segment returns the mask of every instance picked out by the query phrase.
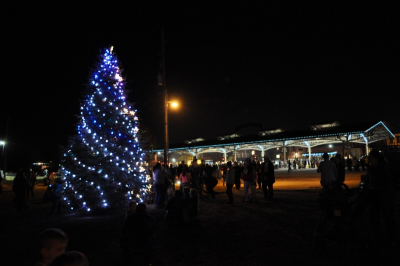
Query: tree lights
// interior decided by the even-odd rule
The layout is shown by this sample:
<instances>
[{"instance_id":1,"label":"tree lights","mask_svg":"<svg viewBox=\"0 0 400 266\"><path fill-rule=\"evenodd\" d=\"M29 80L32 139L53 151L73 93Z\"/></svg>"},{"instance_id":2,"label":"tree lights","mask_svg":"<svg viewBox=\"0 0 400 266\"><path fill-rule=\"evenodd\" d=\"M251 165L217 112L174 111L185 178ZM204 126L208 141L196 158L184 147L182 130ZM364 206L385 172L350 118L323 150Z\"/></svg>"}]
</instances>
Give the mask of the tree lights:
<instances>
[{"instance_id":1,"label":"tree lights","mask_svg":"<svg viewBox=\"0 0 400 266\"><path fill-rule=\"evenodd\" d=\"M97 66L90 77L86 95L80 106L80 121L77 126L77 135L70 137L68 148L63 155L63 163L60 174L66 179L64 194L65 203L75 210L84 210L88 211L101 208L106 208L125 203L135 195L136 200L142 202L149 191L150 187L149 181L150 177L146 171L146 164L143 159L145 155L140 146L138 131L138 120L135 109L126 101L125 84L116 55L110 48L103 51L100 56Z\"/></svg>"}]
</instances>

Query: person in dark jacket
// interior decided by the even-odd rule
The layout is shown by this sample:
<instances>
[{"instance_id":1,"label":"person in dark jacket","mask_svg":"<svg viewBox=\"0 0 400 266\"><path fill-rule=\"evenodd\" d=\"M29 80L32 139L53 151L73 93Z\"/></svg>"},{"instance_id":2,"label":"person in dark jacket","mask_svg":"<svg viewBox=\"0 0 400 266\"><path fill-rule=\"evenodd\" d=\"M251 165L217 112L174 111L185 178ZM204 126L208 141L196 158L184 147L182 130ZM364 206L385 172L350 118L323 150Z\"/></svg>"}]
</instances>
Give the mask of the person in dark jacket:
<instances>
[{"instance_id":1,"label":"person in dark jacket","mask_svg":"<svg viewBox=\"0 0 400 266\"><path fill-rule=\"evenodd\" d=\"M52 199L53 203L52 208L49 214L50 215L54 214L56 211L57 209L57 214L59 214L61 213L62 205L62 201L61 199L63 191L63 183L66 181L61 178L57 178L56 183L52 186Z\"/></svg>"},{"instance_id":2,"label":"person in dark jacket","mask_svg":"<svg viewBox=\"0 0 400 266\"><path fill-rule=\"evenodd\" d=\"M218 180L210 173L211 172L206 170L208 169L204 169L203 172L203 178L207 192L210 196L211 198L215 198L215 194L214 187L218 184Z\"/></svg>"},{"instance_id":3,"label":"person in dark jacket","mask_svg":"<svg viewBox=\"0 0 400 266\"><path fill-rule=\"evenodd\" d=\"M264 198L267 199L265 198L273 199L273 183L275 183L274 168L274 166L270 160L268 156L264 156L265 161L262 165L261 169L262 177L262 187L264 194Z\"/></svg>"},{"instance_id":4,"label":"person in dark jacket","mask_svg":"<svg viewBox=\"0 0 400 266\"><path fill-rule=\"evenodd\" d=\"M27 186L27 181L25 176L25 172L22 170L20 170L14 179L13 191L15 192L15 198L17 206L17 212L19 212L28 208L26 204L26 196L28 185Z\"/></svg>"},{"instance_id":5,"label":"person in dark jacket","mask_svg":"<svg viewBox=\"0 0 400 266\"><path fill-rule=\"evenodd\" d=\"M352 171L352 161L349 157L346 161L347 167L349 172Z\"/></svg>"},{"instance_id":6,"label":"person in dark jacket","mask_svg":"<svg viewBox=\"0 0 400 266\"><path fill-rule=\"evenodd\" d=\"M176 190L173 198L169 200L166 208L167 212L165 219L167 229L168 228L178 228L182 226L183 220L183 207L184 209L183 192L180 190Z\"/></svg>"},{"instance_id":7,"label":"person in dark jacket","mask_svg":"<svg viewBox=\"0 0 400 266\"><path fill-rule=\"evenodd\" d=\"M395 193L394 181L385 158L378 150L372 150L369 155L369 160L371 164L367 171L366 185L370 202L370 220L372 229L375 237L379 236L380 220L381 214L384 221L387 235L387 239L389 243L395 244L396 238L396 229L394 219Z\"/></svg>"},{"instance_id":8,"label":"person in dark jacket","mask_svg":"<svg viewBox=\"0 0 400 266\"><path fill-rule=\"evenodd\" d=\"M244 170L240 168L237 162L234 162L234 166L233 167L235 171L235 187L239 192L241 185L241 178L240 180L241 172Z\"/></svg>"},{"instance_id":9,"label":"person in dark jacket","mask_svg":"<svg viewBox=\"0 0 400 266\"><path fill-rule=\"evenodd\" d=\"M165 171L162 167L160 163L157 163L153 168L153 178L154 182L153 184L156 192L156 196L155 203L158 209L159 208L163 208L164 206L164 201L165 179L165 175L166 177Z\"/></svg>"},{"instance_id":10,"label":"person in dark jacket","mask_svg":"<svg viewBox=\"0 0 400 266\"><path fill-rule=\"evenodd\" d=\"M27 186L27 192L26 199L29 200L29 195L31 192L32 198L33 200L34 198L34 179L32 171L29 171L26 176Z\"/></svg>"},{"instance_id":11,"label":"person in dark jacket","mask_svg":"<svg viewBox=\"0 0 400 266\"><path fill-rule=\"evenodd\" d=\"M203 196L201 187L202 173L200 165L197 163L197 159L195 158L194 158L191 166L189 169L192 180L192 188L194 188L198 191L199 197L201 197Z\"/></svg>"},{"instance_id":12,"label":"person in dark jacket","mask_svg":"<svg viewBox=\"0 0 400 266\"><path fill-rule=\"evenodd\" d=\"M344 183L345 179L345 167L344 160L342 160L342 158L341 154L337 153L335 156L335 162L337 170L338 175L337 179L337 183L340 184Z\"/></svg>"},{"instance_id":13,"label":"person in dark jacket","mask_svg":"<svg viewBox=\"0 0 400 266\"><path fill-rule=\"evenodd\" d=\"M154 245L154 235L155 221L153 217L146 213L146 205L143 203L139 203L136 208L136 212L131 214L126 218L125 223L123 229L123 236L121 240L121 246L123 254L124 259L128 264L128 262L133 265L149 265Z\"/></svg>"}]
</instances>

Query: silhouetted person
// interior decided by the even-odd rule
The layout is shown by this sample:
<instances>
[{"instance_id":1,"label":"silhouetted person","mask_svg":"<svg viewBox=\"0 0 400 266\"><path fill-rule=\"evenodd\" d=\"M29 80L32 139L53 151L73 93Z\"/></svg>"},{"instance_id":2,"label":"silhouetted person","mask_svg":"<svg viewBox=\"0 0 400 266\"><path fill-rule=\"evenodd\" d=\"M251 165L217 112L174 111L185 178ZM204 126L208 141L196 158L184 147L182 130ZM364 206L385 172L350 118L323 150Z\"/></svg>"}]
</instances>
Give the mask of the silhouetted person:
<instances>
[{"instance_id":1,"label":"silhouetted person","mask_svg":"<svg viewBox=\"0 0 400 266\"><path fill-rule=\"evenodd\" d=\"M179 177L183 170L184 168L188 173L188 169L189 170L187 165L186 165L184 161L180 161L182 162L178 165L177 172L177 176Z\"/></svg>"},{"instance_id":2,"label":"silhouetted person","mask_svg":"<svg viewBox=\"0 0 400 266\"><path fill-rule=\"evenodd\" d=\"M31 171L26 175L27 187L27 193L26 198L29 199L29 195L31 192L32 198L33 200L34 198L34 190L33 192L34 186L34 179L32 171Z\"/></svg>"},{"instance_id":3,"label":"silhouetted person","mask_svg":"<svg viewBox=\"0 0 400 266\"><path fill-rule=\"evenodd\" d=\"M167 227L170 228L178 228L182 225L183 221L183 208L184 210L183 192L180 190L176 190L173 197L169 200L166 208L167 212L165 219Z\"/></svg>"},{"instance_id":4,"label":"silhouetted person","mask_svg":"<svg viewBox=\"0 0 400 266\"><path fill-rule=\"evenodd\" d=\"M349 157L346 161L347 167L348 167L348 171L352 171L352 161Z\"/></svg>"},{"instance_id":5,"label":"silhouetted person","mask_svg":"<svg viewBox=\"0 0 400 266\"><path fill-rule=\"evenodd\" d=\"M192 179L192 188L195 188L198 192L199 197L203 196L202 195L201 184L200 186L201 180L200 181L202 173L202 172L200 167L197 162L197 158L193 159L192 164L190 167L190 175Z\"/></svg>"},{"instance_id":6,"label":"silhouetted person","mask_svg":"<svg viewBox=\"0 0 400 266\"><path fill-rule=\"evenodd\" d=\"M390 243L394 244L396 240L396 232L393 211L394 213L395 194L393 178L391 174L385 157L377 150L372 150L369 155L370 166L367 172L366 186L371 204L370 207L370 220L373 232L375 237L379 236L380 218L382 214L385 224L387 238Z\"/></svg>"},{"instance_id":7,"label":"silhouetted person","mask_svg":"<svg viewBox=\"0 0 400 266\"><path fill-rule=\"evenodd\" d=\"M54 214L57 210L57 214L60 214L61 212L62 204L61 199L63 187L63 182L62 178L58 178L55 183L52 187L53 191L52 192L52 199L53 203L52 208L49 214L50 215Z\"/></svg>"},{"instance_id":8,"label":"silhouetted person","mask_svg":"<svg viewBox=\"0 0 400 266\"><path fill-rule=\"evenodd\" d=\"M324 161L321 162L318 167L317 172L321 174L321 178L320 183L321 185L324 189L325 190L329 189L336 183L338 174L337 171L336 164L332 161L329 160L329 155L326 153L324 153L323 156Z\"/></svg>"},{"instance_id":9,"label":"silhouetted person","mask_svg":"<svg viewBox=\"0 0 400 266\"><path fill-rule=\"evenodd\" d=\"M26 203L27 183L24 171L20 170L14 179L14 182L13 189L15 193L17 208L17 212L19 212L28 208L27 204Z\"/></svg>"},{"instance_id":10,"label":"silhouetted person","mask_svg":"<svg viewBox=\"0 0 400 266\"><path fill-rule=\"evenodd\" d=\"M242 173L241 174L241 178L243 179L244 183L244 197L243 201L251 201L255 200L258 204L258 200L256 196L256 176L254 167L252 166L250 158L246 158L244 164L244 168ZM249 193L249 189L251 190L251 194Z\"/></svg>"},{"instance_id":11,"label":"silhouetted person","mask_svg":"<svg viewBox=\"0 0 400 266\"><path fill-rule=\"evenodd\" d=\"M129 263L132 265L149 265L154 244L154 240L153 236L155 224L155 219L146 212L146 205L142 203L139 203L136 208L136 212L131 214L126 218L125 223L123 229L123 236L121 240L121 246L125 262Z\"/></svg>"},{"instance_id":12,"label":"silhouetted person","mask_svg":"<svg viewBox=\"0 0 400 266\"><path fill-rule=\"evenodd\" d=\"M242 170L239 166L237 162L234 162L234 167L233 167L235 170L235 187L239 192L241 185L241 178L240 180Z\"/></svg>"},{"instance_id":13,"label":"silhouetted person","mask_svg":"<svg viewBox=\"0 0 400 266\"><path fill-rule=\"evenodd\" d=\"M364 170L365 172L365 165L366 165L365 161L365 157L363 155L360 160L360 164L363 172Z\"/></svg>"},{"instance_id":14,"label":"silhouetted person","mask_svg":"<svg viewBox=\"0 0 400 266\"><path fill-rule=\"evenodd\" d=\"M129 203L129 207L127 213L126 211L125 218L126 218L131 214L137 211L136 210L137 205L136 201L133 201Z\"/></svg>"},{"instance_id":15,"label":"silhouetted person","mask_svg":"<svg viewBox=\"0 0 400 266\"><path fill-rule=\"evenodd\" d=\"M262 167L260 162L258 161L256 164L256 168L257 184L259 189L262 189L262 176L261 169Z\"/></svg>"},{"instance_id":16,"label":"silhouetted person","mask_svg":"<svg viewBox=\"0 0 400 266\"><path fill-rule=\"evenodd\" d=\"M170 179L172 183L172 187L174 191L175 190L175 186L176 178L177 174L176 167L175 167L171 164L170 168L170 172L171 174Z\"/></svg>"},{"instance_id":17,"label":"silhouetted person","mask_svg":"<svg viewBox=\"0 0 400 266\"><path fill-rule=\"evenodd\" d=\"M62 230L55 228L49 228L39 233L38 246L37 245L38 251L39 259L34 266L46 266L53 262L53 260L64 253L67 247L68 243L68 238L66 234Z\"/></svg>"},{"instance_id":18,"label":"silhouetted person","mask_svg":"<svg viewBox=\"0 0 400 266\"><path fill-rule=\"evenodd\" d=\"M164 204L164 196L165 190L164 192L165 186L165 174L160 163L157 163L153 168L153 174L154 186L156 193L155 203L158 209L159 208L163 208Z\"/></svg>"},{"instance_id":19,"label":"silhouetted person","mask_svg":"<svg viewBox=\"0 0 400 266\"><path fill-rule=\"evenodd\" d=\"M262 165L262 171L261 169L262 175L262 187L264 195L265 200L266 198L273 199L273 185L275 182L274 170L274 166L270 160L269 157L265 156L265 161Z\"/></svg>"},{"instance_id":20,"label":"silhouetted person","mask_svg":"<svg viewBox=\"0 0 400 266\"><path fill-rule=\"evenodd\" d=\"M76 251L70 251L62 254L54 259L50 266L89 266L89 263L87 258L83 253Z\"/></svg>"},{"instance_id":21,"label":"silhouetted person","mask_svg":"<svg viewBox=\"0 0 400 266\"><path fill-rule=\"evenodd\" d=\"M335 162L337 170L337 182L341 184L342 183L344 183L345 179L345 166L341 156L342 155L337 153L335 157Z\"/></svg>"},{"instance_id":22,"label":"silhouetted person","mask_svg":"<svg viewBox=\"0 0 400 266\"><path fill-rule=\"evenodd\" d=\"M229 200L228 203L231 204L233 203L233 194L232 189L235 182L235 170L232 166L232 164L230 160L227 164L227 177L226 181L227 187L226 192L228 196Z\"/></svg>"},{"instance_id":23,"label":"silhouetted person","mask_svg":"<svg viewBox=\"0 0 400 266\"><path fill-rule=\"evenodd\" d=\"M324 210L326 211L328 216L331 217L335 214L333 213L334 207L332 203L337 199L337 194L335 193L337 190L337 168L335 162L329 159L329 155L325 152L323 155L323 161L318 165L317 172L321 174L321 178L320 183L323 188L321 193L318 198L319 203Z\"/></svg>"}]
</instances>

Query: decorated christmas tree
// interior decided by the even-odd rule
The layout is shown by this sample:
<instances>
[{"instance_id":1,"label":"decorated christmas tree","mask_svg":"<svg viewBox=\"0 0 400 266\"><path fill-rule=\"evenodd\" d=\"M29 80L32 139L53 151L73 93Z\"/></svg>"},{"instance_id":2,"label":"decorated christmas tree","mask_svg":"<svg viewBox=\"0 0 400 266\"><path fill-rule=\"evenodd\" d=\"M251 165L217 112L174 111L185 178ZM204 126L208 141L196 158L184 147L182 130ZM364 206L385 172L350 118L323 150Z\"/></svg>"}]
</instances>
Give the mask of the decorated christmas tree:
<instances>
[{"instance_id":1,"label":"decorated christmas tree","mask_svg":"<svg viewBox=\"0 0 400 266\"><path fill-rule=\"evenodd\" d=\"M84 210L88 211L124 205L131 200L143 202L150 190L149 177L147 170L144 151L140 147L138 118L132 105L127 102L124 79L121 75L121 68L112 47L101 52L98 63L91 73L85 98L80 105L80 120L77 127L77 135L70 137L68 146L63 153L62 165L60 174L65 180L65 184L63 196L64 203L72 210Z\"/></svg>"}]
</instances>

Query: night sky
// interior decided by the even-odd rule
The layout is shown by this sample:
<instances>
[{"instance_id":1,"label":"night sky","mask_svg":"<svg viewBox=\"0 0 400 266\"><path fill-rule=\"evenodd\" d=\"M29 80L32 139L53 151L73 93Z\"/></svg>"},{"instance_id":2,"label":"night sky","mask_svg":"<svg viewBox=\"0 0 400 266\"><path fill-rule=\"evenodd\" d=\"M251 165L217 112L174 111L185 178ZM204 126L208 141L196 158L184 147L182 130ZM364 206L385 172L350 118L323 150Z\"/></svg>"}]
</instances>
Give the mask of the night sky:
<instances>
[{"instance_id":1,"label":"night sky","mask_svg":"<svg viewBox=\"0 0 400 266\"><path fill-rule=\"evenodd\" d=\"M170 144L199 137L210 139L233 132L238 125L251 122L263 124L264 128L306 129L310 124L338 121L343 124L385 120L397 125L399 121L398 114L400 55L399 14L391 7L349 5L346 1L325 1L323 5L315 3L303 6L294 1L271 3L267 1L248 1L220 4L215 1L130 1L126 4L104 3L74 5L70 3L44 4L37 2L25 4L14 2L3 7L2 22L2 94L0 108L0 139L4 139L8 128L7 163L11 167L31 162L58 160L57 145L66 145L68 136L75 133L81 95L100 50L112 45L124 69L130 101L135 103L141 123L149 128L154 135L158 146L163 145L163 93L157 82L161 58L161 29L163 25L165 36L166 82L170 98L180 101L180 109L170 111Z\"/></svg>"}]
</instances>

